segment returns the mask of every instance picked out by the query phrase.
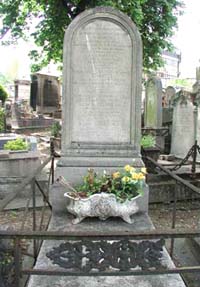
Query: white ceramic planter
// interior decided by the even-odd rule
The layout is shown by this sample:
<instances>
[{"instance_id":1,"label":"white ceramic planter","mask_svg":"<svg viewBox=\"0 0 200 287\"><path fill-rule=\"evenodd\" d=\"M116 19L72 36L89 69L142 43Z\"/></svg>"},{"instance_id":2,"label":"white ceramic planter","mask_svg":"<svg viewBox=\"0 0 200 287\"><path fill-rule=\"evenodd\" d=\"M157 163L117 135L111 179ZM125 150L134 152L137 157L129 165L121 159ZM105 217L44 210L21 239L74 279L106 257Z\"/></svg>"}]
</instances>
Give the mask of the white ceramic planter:
<instances>
[{"instance_id":1,"label":"white ceramic planter","mask_svg":"<svg viewBox=\"0 0 200 287\"><path fill-rule=\"evenodd\" d=\"M129 223L133 223L135 219L131 219L130 216L138 212L139 211L139 207L137 203L137 199L142 196L140 195L135 197L130 200L127 200L123 203L118 202L114 194L104 193L94 194L87 198L81 199L83 198L73 198L68 192L63 195L68 198L68 202L67 209L70 213L74 214L77 217L73 220L73 224L77 224L87 217L98 217L102 220L105 220L110 217L121 217L125 222Z\"/></svg>"}]
</instances>

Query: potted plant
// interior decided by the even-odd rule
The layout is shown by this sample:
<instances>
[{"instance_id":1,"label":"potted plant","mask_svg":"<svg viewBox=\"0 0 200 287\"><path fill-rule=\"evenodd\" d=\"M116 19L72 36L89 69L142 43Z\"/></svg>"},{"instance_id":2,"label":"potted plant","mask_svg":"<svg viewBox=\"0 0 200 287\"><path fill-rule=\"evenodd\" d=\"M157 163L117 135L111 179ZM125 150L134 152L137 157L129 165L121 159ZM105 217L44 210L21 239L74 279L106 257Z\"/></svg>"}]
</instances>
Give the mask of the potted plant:
<instances>
[{"instance_id":1,"label":"potted plant","mask_svg":"<svg viewBox=\"0 0 200 287\"><path fill-rule=\"evenodd\" d=\"M21 151L25 152L23 151L28 151L29 147L29 144L21 138L17 138L16 140L12 140L8 141L5 145L4 143L4 150L9 150L15 152Z\"/></svg>"},{"instance_id":2,"label":"potted plant","mask_svg":"<svg viewBox=\"0 0 200 287\"><path fill-rule=\"evenodd\" d=\"M141 139L141 152L143 157L145 158L146 156L150 157L156 161L158 160L160 154L160 150L156 145L156 141L155 136L154 136L150 134L148 135L143 135Z\"/></svg>"},{"instance_id":3,"label":"potted plant","mask_svg":"<svg viewBox=\"0 0 200 287\"><path fill-rule=\"evenodd\" d=\"M56 147L60 149L61 147L61 126L60 122L57 121L53 123L51 127L51 136L53 137L53 141L55 146Z\"/></svg>"},{"instance_id":4,"label":"potted plant","mask_svg":"<svg viewBox=\"0 0 200 287\"><path fill-rule=\"evenodd\" d=\"M98 217L102 220L106 220L107 218L112 216L121 218L128 223L134 223L130 216L138 211L139 209L136 199L142 196L145 183L146 168L135 168L127 164L122 171L117 171L111 174L104 171L103 175L98 175L93 169L89 169L87 174L83 179L83 183L80 185L73 188L62 176L58 180L69 190L64 195L69 201L67 207L68 211L77 217L73 221L74 224L81 222L85 217Z\"/></svg>"}]
</instances>

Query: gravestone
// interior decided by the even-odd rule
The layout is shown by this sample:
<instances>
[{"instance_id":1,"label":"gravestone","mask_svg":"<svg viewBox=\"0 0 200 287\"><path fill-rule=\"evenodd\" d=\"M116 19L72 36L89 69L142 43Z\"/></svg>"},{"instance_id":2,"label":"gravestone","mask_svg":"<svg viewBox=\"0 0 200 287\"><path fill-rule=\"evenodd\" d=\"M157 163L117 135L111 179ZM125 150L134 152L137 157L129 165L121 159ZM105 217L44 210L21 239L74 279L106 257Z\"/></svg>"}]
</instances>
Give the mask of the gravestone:
<instances>
[{"instance_id":1,"label":"gravestone","mask_svg":"<svg viewBox=\"0 0 200 287\"><path fill-rule=\"evenodd\" d=\"M29 101L30 97L30 81L28 80L16 80L14 81L15 93L15 101L24 100L25 100Z\"/></svg>"},{"instance_id":2,"label":"gravestone","mask_svg":"<svg viewBox=\"0 0 200 287\"><path fill-rule=\"evenodd\" d=\"M194 144L194 138L195 136L194 131L195 127L194 116L194 106L188 96L189 95L183 92L185 91L180 91L176 96L174 99L173 103L174 107L173 112L172 135L171 148L171 154L173 154L177 157L180 158L184 158L187 154L189 150Z\"/></svg>"},{"instance_id":3,"label":"gravestone","mask_svg":"<svg viewBox=\"0 0 200 287\"><path fill-rule=\"evenodd\" d=\"M64 43L63 106L62 154L56 170L57 175L63 175L72 183L77 183L90 166L100 171L106 169L110 171L122 168L126 163L133 164L139 166L143 165L140 155L141 83L142 54L140 37L136 27L126 15L107 7L100 7L83 12L75 18L66 31ZM116 276L86 277L79 276L77 272L79 268L77 260L80 253L88 253L92 261L81 257L81 270L91 273L86 267L90 266L98 272L109 269L112 264L113 251L109 242L103 239L104 246L96 254L94 241L90 244L91 248L86 246L79 248L80 252L71 255L66 249L61 255L67 265L74 264L71 268L72 272L76 271L76 276L65 277L61 276L31 276L28 287L41 286L60 286L64 287L71 286L91 286L95 287L104 286L136 286L140 287L161 286L165 287L170 286L185 287L179 275L170 275L146 276L119 276L121 268L116 270ZM61 230L70 234L79 231L86 235L91 232L98 236L98 231L102 234L114 233L119 235L123 232L144 231L152 230L153 226L147 214L148 197L143 203L143 212L136 214L134 224L128 224L116 218L111 218L104 222L94 218L85 220L76 226L71 223L72 216L66 212L66 205L63 195L63 187L57 181L51 190L50 197L52 203L53 211L49 230L57 232ZM67 266L61 267L51 256L63 242L51 240L51 242L44 240L35 268L55 270L69 270ZM162 258L164 265L172 268L173 265L165 249ZM120 245L120 255L123 259L127 257L127 243L125 243L125 254L121 252L124 246ZM136 270L142 259L140 250L136 266ZM99 256L103 251L106 261L102 260ZM98 264L96 270L93 264L96 260ZM115 256L116 262L120 262L119 256ZM87 240L82 242L81 238L77 238L85 245ZM98 267L102 263L106 268ZM146 256L143 252L145 262ZM115 247L115 252L119 248Z\"/></svg>"},{"instance_id":4,"label":"gravestone","mask_svg":"<svg viewBox=\"0 0 200 287\"><path fill-rule=\"evenodd\" d=\"M33 109L37 111L38 114L49 114L54 112L58 110L59 108L61 98L60 91L60 83L57 76L47 75L39 73L36 73L31 76L32 80L31 87L31 92L30 103Z\"/></svg>"},{"instance_id":5,"label":"gravestone","mask_svg":"<svg viewBox=\"0 0 200 287\"><path fill-rule=\"evenodd\" d=\"M157 129L162 127L162 85L161 81L158 77L152 76L153 77L149 78L146 84L146 92L145 107L145 111L144 122L145 128L149 128L153 130L150 131L151 134L155 134L156 136L156 143L159 148L163 150L164 148L164 138L160 134L156 134L156 130L155 132L154 129Z\"/></svg>"},{"instance_id":6,"label":"gravestone","mask_svg":"<svg viewBox=\"0 0 200 287\"><path fill-rule=\"evenodd\" d=\"M152 77L148 79L146 86L146 91L145 110L145 127L152 128L158 128L162 126L162 84L160 79L156 77Z\"/></svg>"},{"instance_id":7,"label":"gravestone","mask_svg":"<svg viewBox=\"0 0 200 287\"><path fill-rule=\"evenodd\" d=\"M165 91L166 102L166 106L170 108L172 104L170 103L172 102L174 97L175 97L176 91L174 87L172 86L168 86Z\"/></svg>"},{"instance_id":8,"label":"gravestone","mask_svg":"<svg viewBox=\"0 0 200 287\"><path fill-rule=\"evenodd\" d=\"M111 9L99 8L94 13L90 11L76 18L67 29L64 42L63 102L63 109L62 152L61 159L58 163L57 174L67 176L72 183L80 180L81 176L86 173L88 167L94 167L98 170L115 170L120 168L127 164L133 164L133 158L136 166L143 166L140 154L141 106L141 84L142 62L142 48L140 36L137 29L128 17L121 13Z\"/></svg>"}]
</instances>

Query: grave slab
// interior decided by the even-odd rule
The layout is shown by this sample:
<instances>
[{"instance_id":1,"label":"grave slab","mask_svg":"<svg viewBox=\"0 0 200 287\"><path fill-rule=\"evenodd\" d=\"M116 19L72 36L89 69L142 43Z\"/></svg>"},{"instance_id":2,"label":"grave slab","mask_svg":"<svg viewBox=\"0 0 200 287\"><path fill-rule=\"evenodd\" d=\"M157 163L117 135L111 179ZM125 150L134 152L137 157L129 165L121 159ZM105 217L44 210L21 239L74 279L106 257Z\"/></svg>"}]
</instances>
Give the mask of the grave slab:
<instances>
[{"instance_id":1,"label":"grave slab","mask_svg":"<svg viewBox=\"0 0 200 287\"><path fill-rule=\"evenodd\" d=\"M61 287L83 287L87 286L96 287L126 286L143 287L186 287L179 275L170 274L168 275L158 275L136 276L116 276L112 277L108 276L93 277L71 276L66 277L62 276L41 276L35 275L30 277L28 287L33 287L37 286L48 287L52 286ZM54 213L48 230L55 231L84 231L84 234L91 231L112 232L131 230L138 231L145 231L152 230L153 226L150 219L147 214L140 214L134 215L135 222L132 224L128 224L118 219L113 219L111 218L103 222L97 219L86 219L81 223L74 226L71 222L72 216L66 213L58 215ZM49 252L55 247L57 247L65 241L58 241L51 240L47 241L44 241L35 268L46 270L48 268L51 270L66 270L52 262L46 255ZM161 261L163 265L173 268L175 266L164 248L162 259Z\"/></svg>"}]
</instances>

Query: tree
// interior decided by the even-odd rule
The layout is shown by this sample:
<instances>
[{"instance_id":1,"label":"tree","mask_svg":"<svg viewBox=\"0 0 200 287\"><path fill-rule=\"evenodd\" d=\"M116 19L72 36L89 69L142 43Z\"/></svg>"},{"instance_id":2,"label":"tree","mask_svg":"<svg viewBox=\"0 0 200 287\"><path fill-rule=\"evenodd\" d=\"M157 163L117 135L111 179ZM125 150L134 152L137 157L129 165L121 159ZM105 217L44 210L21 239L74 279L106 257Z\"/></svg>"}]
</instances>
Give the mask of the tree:
<instances>
[{"instance_id":1,"label":"tree","mask_svg":"<svg viewBox=\"0 0 200 287\"><path fill-rule=\"evenodd\" d=\"M143 64L145 70L157 69L162 64L161 55L163 50L172 48L169 38L173 33L173 29L177 24L177 16L180 12L183 6L182 2L178 0L58 0L22 0L2 0L0 4L0 14L3 24L0 34L0 38L6 38L6 34L10 36L9 43L22 37L27 39L27 35L31 35L39 49L31 51L30 55L35 62L33 66L33 70L37 70L46 65L52 60L56 63L62 62L62 52L64 32L67 27L70 23L78 14L86 9L98 6L111 6L127 14L137 26L141 34L144 48ZM37 19L37 23L33 32L30 31L35 19Z\"/></svg>"},{"instance_id":2,"label":"tree","mask_svg":"<svg viewBox=\"0 0 200 287\"><path fill-rule=\"evenodd\" d=\"M2 88L4 87L0 85L0 99L2 102L3 103L4 103L8 96L8 95L4 88Z\"/></svg>"}]
</instances>

